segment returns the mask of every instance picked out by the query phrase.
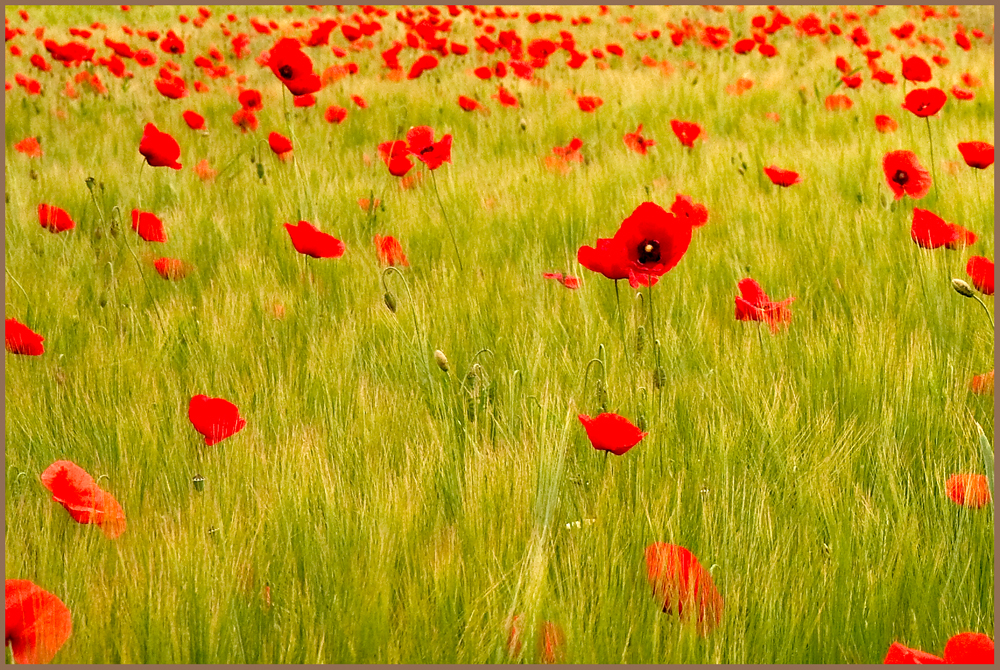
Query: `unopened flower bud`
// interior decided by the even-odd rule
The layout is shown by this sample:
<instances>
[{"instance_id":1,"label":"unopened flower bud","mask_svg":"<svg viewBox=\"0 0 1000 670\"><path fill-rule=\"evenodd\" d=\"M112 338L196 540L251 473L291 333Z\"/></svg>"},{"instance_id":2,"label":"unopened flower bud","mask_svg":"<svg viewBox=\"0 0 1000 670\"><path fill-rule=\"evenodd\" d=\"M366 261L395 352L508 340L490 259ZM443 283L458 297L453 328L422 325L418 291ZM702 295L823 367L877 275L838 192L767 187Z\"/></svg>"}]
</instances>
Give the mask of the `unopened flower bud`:
<instances>
[{"instance_id":1,"label":"unopened flower bud","mask_svg":"<svg viewBox=\"0 0 1000 670\"><path fill-rule=\"evenodd\" d=\"M195 489L200 492L204 490L204 486L205 478L199 474L195 474L192 479L193 484Z\"/></svg>"},{"instance_id":2,"label":"unopened flower bud","mask_svg":"<svg viewBox=\"0 0 1000 670\"><path fill-rule=\"evenodd\" d=\"M974 297L974 292L970 285L962 279L954 278L952 280L952 285L956 292L965 297Z\"/></svg>"},{"instance_id":3,"label":"unopened flower bud","mask_svg":"<svg viewBox=\"0 0 1000 670\"><path fill-rule=\"evenodd\" d=\"M527 121L523 117L520 121L520 126L523 132L527 127Z\"/></svg>"},{"instance_id":4,"label":"unopened flower bud","mask_svg":"<svg viewBox=\"0 0 1000 670\"><path fill-rule=\"evenodd\" d=\"M436 362L440 369L445 372L448 372L449 368L449 364L447 358L444 353L440 350L435 350L434 355Z\"/></svg>"},{"instance_id":5,"label":"unopened flower bud","mask_svg":"<svg viewBox=\"0 0 1000 670\"><path fill-rule=\"evenodd\" d=\"M384 301L387 307L391 312L395 313L397 308L396 300L392 293L386 292L384 295Z\"/></svg>"}]
</instances>

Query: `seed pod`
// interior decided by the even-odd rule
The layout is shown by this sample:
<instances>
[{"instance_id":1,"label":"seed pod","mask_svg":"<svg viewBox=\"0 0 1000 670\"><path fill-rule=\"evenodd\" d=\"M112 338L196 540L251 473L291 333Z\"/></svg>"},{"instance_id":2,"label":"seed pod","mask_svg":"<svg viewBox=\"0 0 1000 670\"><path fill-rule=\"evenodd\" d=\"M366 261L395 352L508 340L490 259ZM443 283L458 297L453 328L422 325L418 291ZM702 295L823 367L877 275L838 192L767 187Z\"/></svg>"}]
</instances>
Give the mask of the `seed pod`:
<instances>
[{"instance_id":1,"label":"seed pod","mask_svg":"<svg viewBox=\"0 0 1000 670\"><path fill-rule=\"evenodd\" d=\"M396 299L392 293L386 292L384 295L384 301L387 307L391 312L396 313L397 307Z\"/></svg>"},{"instance_id":2,"label":"seed pod","mask_svg":"<svg viewBox=\"0 0 1000 670\"><path fill-rule=\"evenodd\" d=\"M447 372L449 371L449 364L447 358L444 353L440 350L434 350L434 357L438 366L442 371Z\"/></svg>"},{"instance_id":3,"label":"seed pod","mask_svg":"<svg viewBox=\"0 0 1000 670\"><path fill-rule=\"evenodd\" d=\"M204 490L204 486L205 478L199 474L195 474L192 479L193 484L195 489L200 492Z\"/></svg>"},{"instance_id":4,"label":"seed pod","mask_svg":"<svg viewBox=\"0 0 1000 670\"><path fill-rule=\"evenodd\" d=\"M653 385L658 390L665 386L667 379L666 373L662 367L658 366L654 372Z\"/></svg>"},{"instance_id":5,"label":"seed pod","mask_svg":"<svg viewBox=\"0 0 1000 670\"><path fill-rule=\"evenodd\" d=\"M962 279L954 278L952 280L953 289L961 295L967 297L974 297L974 293L970 285Z\"/></svg>"}]
</instances>

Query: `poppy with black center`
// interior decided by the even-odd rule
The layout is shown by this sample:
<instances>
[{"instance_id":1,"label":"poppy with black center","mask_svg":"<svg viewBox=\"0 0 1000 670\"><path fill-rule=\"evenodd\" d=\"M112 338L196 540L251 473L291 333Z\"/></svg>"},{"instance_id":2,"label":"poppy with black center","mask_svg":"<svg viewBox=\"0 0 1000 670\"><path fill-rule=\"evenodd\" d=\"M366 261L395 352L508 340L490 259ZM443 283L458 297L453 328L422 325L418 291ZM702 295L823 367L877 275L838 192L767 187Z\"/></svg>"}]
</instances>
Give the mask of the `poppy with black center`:
<instances>
[{"instance_id":1,"label":"poppy with black center","mask_svg":"<svg viewBox=\"0 0 1000 670\"><path fill-rule=\"evenodd\" d=\"M296 40L291 38L282 38L268 51L267 65L293 95L303 95L319 91L321 87L321 82L319 78L313 71L313 65L311 60L306 54L302 52L300 43Z\"/></svg>"},{"instance_id":2,"label":"poppy with black center","mask_svg":"<svg viewBox=\"0 0 1000 670\"><path fill-rule=\"evenodd\" d=\"M941 89L932 87L925 89L914 89L907 94L902 108L909 111L918 117L924 118L936 115L947 101L947 94Z\"/></svg>"},{"instance_id":3,"label":"poppy with black center","mask_svg":"<svg viewBox=\"0 0 1000 670\"><path fill-rule=\"evenodd\" d=\"M623 248L629 269L637 276L661 276L676 266L688 249L692 235L692 223L686 218L680 218L652 202L641 203L623 222L613 238Z\"/></svg>"},{"instance_id":4,"label":"poppy with black center","mask_svg":"<svg viewBox=\"0 0 1000 670\"><path fill-rule=\"evenodd\" d=\"M971 167L978 169L985 169L994 163L994 146L986 142L961 142L957 146L966 163Z\"/></svg>"},{"instance_id":5,"label":"poppy with black center","mask_svg":"<svg viewBox=\"0 0 1000 670\"><path fill-rule=\"evenodd\" d=\"M415 156L431 170L437 169L444 162L451 163L451 154L452 136L448 134L444 135L438 142L434 142L434 130L428 126L418 126L410 129L407 134L407 151Z\"/></svg>"},{"instance_id":6,"label":"poppy with black center","mask_svg":"<svg viewBox=\"0 0 1000 670\"><path fill-rule=\"evenodd\" d=\"M883 168L888 186L892 189L895 199L899 200L905 195L918 199L926 196L931 187L931 175L918 161L913 151L899 150L887 153L883 160Z\"/></svg>"}]
</instances>

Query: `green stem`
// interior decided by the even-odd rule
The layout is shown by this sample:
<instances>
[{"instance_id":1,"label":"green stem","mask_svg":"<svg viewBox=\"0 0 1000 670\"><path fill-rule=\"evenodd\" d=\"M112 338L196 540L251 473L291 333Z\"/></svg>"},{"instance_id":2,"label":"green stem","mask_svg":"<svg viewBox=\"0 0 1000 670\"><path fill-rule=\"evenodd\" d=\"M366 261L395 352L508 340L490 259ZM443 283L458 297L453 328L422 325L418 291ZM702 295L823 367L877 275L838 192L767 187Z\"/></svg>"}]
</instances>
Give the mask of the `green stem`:
<instances>
[{"instance_id":1,"label":"green stem","mask_svg":"<svg viewBox=\"0 0 1000 670\"><path fill-rule=\"evenodd\" d=\"M5 265L5 272L15 284L21 291L25 298L27 305L25 316L25 320L30 323L30 317L31 303L27 293L23 287L18 281L12 274Z\"/></svg>"},{"instance_id":2,"label":"green stem","mask_svg":"<svg viewBox=\"0 0 1000 670\"><path fill-rule=\"evenodd\" d=\"M462 263L461 256L447 213L440 196L436 182L435 172L431 169L433 187L449 232L456 254L461 272L464 272L464 268Z\"/></svg>"},{"instance_id":3,"label":"green stem","mask_svg":"<svg viewBox=\"0 0 1000 670\"><path fill-rule=\"evenodd\" d=\"M932 136L929 117L925 117L925 122L926 120L930 147L931 159L931 164L935 193L935 202L937 202L939 192L938 185L938 180L936 174L936 169L934 157L934 153Z\"/></svg>"},{"instance_id":4,"label":"green stem","mask_svg":"<svg viewBox=\"0 0 1000 670\"><path fill-rule=\"evenodd\" d=\"M991 328L995 330L994 321L992 316L988 308L982 299L977 295L972 296L976 299L983 308L990 322Z\"/></svg>"}]
</instances>

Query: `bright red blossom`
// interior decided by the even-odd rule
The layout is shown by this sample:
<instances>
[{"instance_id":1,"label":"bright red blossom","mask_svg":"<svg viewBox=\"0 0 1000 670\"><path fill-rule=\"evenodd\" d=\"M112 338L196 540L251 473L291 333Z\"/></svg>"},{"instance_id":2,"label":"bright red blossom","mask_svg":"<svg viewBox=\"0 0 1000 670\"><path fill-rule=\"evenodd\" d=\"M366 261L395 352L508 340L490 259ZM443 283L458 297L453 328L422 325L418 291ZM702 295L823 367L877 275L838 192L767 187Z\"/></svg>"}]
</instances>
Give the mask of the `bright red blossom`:
<instances>
[{"instance_id":1,"label":"bright red blossom","mask_svg":"<svg viewBox=\"0 0 1000 670\"><path fill-rule=\"evenodd\" d=\"M947 101L947 96L945 92L938 88L929 88L925 89L914 89L907 94L902 108L908 110L916 116L922 118L936 115Z\"/></svg>"},{"instance_id":2,"label":"bright red blossom","mask_svg":"<svg viewBox=\"0 0 1000 670\"><path fill-rule=\"evenodd\" d=\"M795 300L794 296L779 302L772 301L763 290L759 283L751 278L745 278L737 284L741 295L735 297L735 318L739 321L755 321L767 323L772 332L776 332L780 324L788 324L791 320L791 314L788 305Z\"/></svg>"},{"instance_id":3,"label":"bright red blossom","mask_svg":"<svg viewBox=\"0 0 1000 670\"><path fill-rule=\"evenodd\" d=\"M53 233L63 232L74 228L76 224L65 210L58 207L47 204L40 204L38 207L38 213L40 225Z\"/></svg>"},{"instance_id":4,"label":"bright red blossom","mask_svg":"<svg viewBox=\"0 0 1000 670\"><path fill-rule=\"evenodd\" d=\"M186 110L182 115L184 120L191 129L196 130L201 130L205 128L205 121L204 117L191 110Z\"/></svg>"},{"instance_id":5,"label":"bright red blossom","mask_svg":"<svg viewBox=\"0 0 1000 670\"><path fill-rule=\"evenodd\" d=\"M315 258L338 258L345 253L346 248L343 242L328 234L321 232L313 225L305 221L300 221L297 225L286 223L284 225L289 234L294 248L300 253Z\"/></svg>"},{"instance_id":6,"label":"bright red blossom","mask_svg":"<svg viewBox=\"0 0 1000 670\"><path fill-rule=\"evenodd\" d=\"M648 433L642 431L625 418L619 415L611 413L603 413L593 418L582 414L578 416L594 449L609 452L619 456L623 455L641 441Z\"/></svg>"},{"instance_id":7,"label":"bright red blossom","mask_svg":"<svg viewBox=\"0 0 1000 670\"><path fill-rule=\"evenodd\" d=\"M140 142L139 151L146 159L147 163L153 167L165 166L177 170L181 169L181 164L177 162L180 155L180 147L171 135L158 131L155 125L151 123L147 123L144 129L144 134Z\"/></svg>"},{"instance_id":8,"label":"bright red blossom","mask_svg":"<svg viewBox=\"0 0 1000 670\"><path fill-rule=\"evenodd\" d=\"M896 200L900 199L905 195L918 199L924 197L929 191L931 187L931 175L918 161L914 152L902 150L888 152L883 159L883 169L887 184L893 192Z\"/></svg>"},{"instance_id":9,"label":"bright red blossom","mask_svg":"<svg viewBox=\"0 0 1000 670\"><path fill-rule=\"evenodd\" d=\"M72 633L72 621L70 611L60 599L29 581L8 579L5 582L5 646L11 646L13 659L16 664L49 664Z\"/></svg>"},{"instance_id":10,"label":"bright red blossom","mask_svg":"<svg viewBox=\"0 0 1000 670\"><path fill-rule=\"evenodd\" d=\"M699 124L692 122L686 122L674 119L670 121L671 128L683 146L690 148L693 147L694 141L702 134L702 129Z\"/></svg>"},{"instance_id":11,"label":"bright red blossom","mask_svg":"<svg viewBox=\"0 0 1000 670\"><path fill-rule=\"evenodd\" d=\"M966 271L970 277L975 288L986 295L994 295L994 262L982 256L971 256L967 262Z\"/></svg>"},{"instance_id":12,"label":"bright red blossom","mask_svg":"<svg viewBox=\"0 0 1000 670\"><path fill-rule=\"evenodd\" d=\"M674 202L671 207L671 212L679 218L687 220L692 227L700 227L707 223L709 215L707 207L703 204L694 202L690 195L677 194Z\"/></svg>"},{"instance_id":13,"label":"bright red blossom","mask_svg":"<svg viewBox=\"0 0 1000 670\"><path fill-rule=\"evenodd\" d=\"M691 551L679 545L657 542L646 548L645 553L647 576L654 593L664 612L676 612L679 617L686 620L695 619L699 634L703 636L721 623L724 602L713 582L710 573L704 569Z\"/></svg>"},{"instance_id":14,"label":"bright red blossom","mask_svg":"<svg viewBox=\"0 0 1000 670\"><path fill-rule=\"evenodd\" d=\"M946 485L946 491L949 498L958 505L974 508L981 508L990 502L991 498L988 481L985 475L977 474L955 474L948 479Z\"/></svg>"},{"instance_id":15,"label":"bright red blossom","mask_svg":"<svg viewBox=\"0 0 1000 670\"><path fill-rule=\"evenodd\" d=\"M15 319L5 319L5 348L7 352L20 355L41 356L44 352L43 337Z\"/></svg>"},{"instance_id":16,"label":"bright red blossom","mask_svg":"<svg viewBox=\"0 0 1000 670\"><path fill-rule=\"evenodd\" d=\"M971 167L979 169L985 169L994 163L994 145L984 142L961 142L957 146L966 163Z\"/></svg>"},{"instance_id":17,"label":"bright red blossom","mask_svg":"<svg viewBox=\"0 0 1000 670\"><path fill-rule=\"evenodd\" d=\"M977 238L974 233L956 224L948 223L930 211L914 207L911 229L911 237L915 243L924 248L933 249L943 247L953 249L974 244Z\"/></svg>"},{"instance_id":18,"label":"bright red blossom","mask_svg":"<svg viewBox=\"0 0 1000 670\"><path fill-rule=\"evenodd\" d=\"M764 168L764 171L768 178L776 185L783 187L788 187L795 184L801 183L802 179L798 173L791 170L780 169L773 165Z\"/></svg>"},{"instance_id":19,"label":"bright red blossom","mask_svg":"<svg viewBox=\"0 0 1000 670\"><path fill-rule=\"evenodd\" d=\"M240 417L238 409L233 403L221 398L211 398L200 394L192 397L189 404L189 419L196 430L203 435L207 446L211 446L233 435L243 429L246 424L246 420Z\"/></svg>"},{"instance_id":20,"label":"bright red blossom","mask_svg":"<svg viewBox=\"0 0 1000 670\"><path fill-rule=\"evenodd\" d=\"M668 272L677 265L687 250L692 236L692 222L686 217L678 217L652 202L644 202L637 207L630 216L625 219L613 238L618 245L624 249L625 259L630 272L630 284L636 286L634 277L658 277Z\"/></svg>"},{"instance_id":21,"label":"bright red blossom","mask_svg":"<svg viewBox=\"0 0 1000 670\"><path fill-rule=\"evenodd\" d=\"M14 144L14 149L18 152L31 157L41 157L43 154L41 147L36 137L29 137Z\"/></svg>"},{"instance_id":22,"label":"bright red blossom","mask_svg":"<svg viewBox=\"0 0 1000 670\"><path fill-rule=\"evenodd\" d=\"M641 134L642 132L643 124L639 124L637 130L633 133L626 133L623 139L627 147L633 151L645 156L648 152L648 147L652 147L657 143L653 140L644 138Z\"/></svg>"},{"instance_id":23,"label":"bright red blossom","mask_svg":"<svg viewBox=\"0 0 1000 670\"><path fill-rule=\"evenodd\" d=\"M133 209L131 214L132 218L132 227L143 240L151 242L158 242L162 243L167 241L166 234L161 220L152 213L145 212L141 212L137 209Z\"/></svg>"},{"instance_id":24,"label":"bright red blossom","mask_svg":"<svg viewBox=\"0 0 1000 670\"><path fill-rule=\"evenodd\" d=\"M407 151L426 165L428 169L435 170L445 162L451 163L451 154L452 136L448 134L444 135L439 141L435 142L433 129L428 126L418 126L410 129L407 133Z\"/></svg>"},{"instance_id":25,"label":"bright red blossom","mask_svg":"<svg viewBox=\"0 0 1000 670\"><path fill-rule=\"evenodd\" d=\"M158 274L165 279L174 280L182 279L188 275L193 268L188 264L178 259L163 257L154 260L153 265Z\"/></svg>"},{"instance_id":26,"label":"bright red blossom","mask_svg":"<svg viewBox=\"0 0 1000 670\"><path fill-rule=\"evenodd\" d=\"M122 508L112 495L102 490L91 476L76 464L69 461L56 461L41 474L41 482L53 495L53 500L60 503L77 523L98 525L109 539L116 539L126 530L126 520Z\"/></svg>"},{"instance_id":27,"label":"bright red blossom","mask_svg":"<svg viewBox=\"0 0 1000 670\"><path fill-rule=\"evenodd\" d=\"M898 125L896 121L887 115L878 115L874 117L876 128L880 133L888 133L893 132L898 129Z\"/></svg>"},{"instance_id":28,"label":"bright red blossom","mask_svg":"<svg viewBox=\"0 0 1000 670\"><path fill-rule=\"evenodd\" d=\"M408 157L409 152L405 141L401 140L380 143L378 147L379 154L393 176L402 177L413 167L413 163Z\"/></svg>"}]
</instances>

